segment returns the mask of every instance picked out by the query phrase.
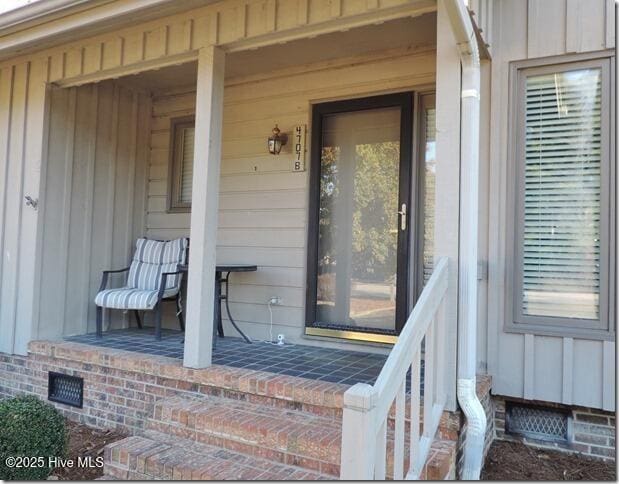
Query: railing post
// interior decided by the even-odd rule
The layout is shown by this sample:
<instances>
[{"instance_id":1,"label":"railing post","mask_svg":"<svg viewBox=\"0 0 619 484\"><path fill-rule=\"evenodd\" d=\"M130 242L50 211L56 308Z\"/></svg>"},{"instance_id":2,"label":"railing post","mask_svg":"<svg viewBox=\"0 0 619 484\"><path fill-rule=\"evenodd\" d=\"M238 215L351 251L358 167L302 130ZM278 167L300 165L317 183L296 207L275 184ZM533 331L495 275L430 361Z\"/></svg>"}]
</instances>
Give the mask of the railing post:
<instances>
[{"instance_id":1,"label":"railing post","mask_svg":"<svg viewBox=\"0 0 619 484\"><path fill-rule=\"evenodd\" d=\"M376 396L376 391L373 386L362 383L357 383L344 393L343 421L341 449L341 461L340 480L374 480L374 468L376 456L376 441L377 425L375 412Z\"/></svg>"},{"instance_id":2,"label":"railing post","mask_svg":"<svg viewBox=\"0 0 619 484\"><path fill-rule=\"evenodd\" d=\"M444 406L446 405L447 399L446 379L445 376L446 368L444 355L447 350L446 318L445 305L445 299L443 297L435 317L437 346L436 347L436 355L437 359L436 368L436 396L437 402Z\"/></svg>"}]
</instances>

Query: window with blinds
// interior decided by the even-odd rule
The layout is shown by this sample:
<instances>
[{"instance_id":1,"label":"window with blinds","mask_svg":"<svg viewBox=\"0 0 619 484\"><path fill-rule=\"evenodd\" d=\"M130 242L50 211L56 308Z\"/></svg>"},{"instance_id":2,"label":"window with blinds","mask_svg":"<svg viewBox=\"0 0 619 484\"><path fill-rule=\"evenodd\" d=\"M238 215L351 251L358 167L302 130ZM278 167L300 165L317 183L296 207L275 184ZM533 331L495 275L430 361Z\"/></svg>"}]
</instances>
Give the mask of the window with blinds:
<instances>
[{"instance_id":1,"label":"window with blinds","mask_svg":"<svg viewBox=\"0 0 619 484\"><path fill-rule=\"evenodd\" d=\"M190 211L191 206L193 171L195 127L194 117L175 118L171 122L170 171L168 197L168 210L172 212L186 211Z\"/></svg>"},{"instance_id":2,"label":"window with blinds","mask_svg":"<svg viewBox=\"0 0 619 484\"><path fill-rule=\"evenodd\" d=\"M516 256L517 274L515 310L516 322L547 323L580 327L599 327L595 322L607 324L608 315L609 215L608 208L610 204L608 172L610 168L607 143L609 117L604 102L608 103L605 91L607 70L597 62L558 68L535 68L521 72L518 101L523 103L520 116L518 213L519 225Z\"/></svg>"},{"instance_id":3,"label":"window with blinds","mask_svg":"<svg viewBox=\"0 0 619 484\"><path fill-rule=\"evenodd\" d=\"M434 246L435 196L436 152L436 111L432 102L432 107L426 106L424 101L423 121L424 133L424 148L423 157L424 163L423 168L424 172L423 201L423 283L424 287L431 275L433 270Z\"/></svg>"},{"instance_id":4,"label":"window with blinds","mask_svg":"<svg viewBox=\"0 0 619 484\"><path fill-rule=\"evenodd\" d=\"M179 198L182 203L191 203L193 170L194 148L194 137L195 127L186 127L182 129L181 136L182 141L181 142L182 149L179 157L180 169L180 177Z\"/></svg>"}]
</instances>

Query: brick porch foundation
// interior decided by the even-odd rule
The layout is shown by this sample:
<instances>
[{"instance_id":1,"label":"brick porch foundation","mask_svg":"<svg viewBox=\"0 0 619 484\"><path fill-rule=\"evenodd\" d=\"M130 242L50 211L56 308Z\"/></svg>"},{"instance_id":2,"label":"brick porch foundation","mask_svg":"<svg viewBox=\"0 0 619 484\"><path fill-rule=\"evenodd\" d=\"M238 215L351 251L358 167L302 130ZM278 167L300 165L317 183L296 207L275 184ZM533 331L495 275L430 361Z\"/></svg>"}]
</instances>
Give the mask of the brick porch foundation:
<instances>
[{"instance_id":1,"label":"brick porch foundation","mask_svg":"<svg viewBox=\"0 0 619 484\"><path fill-rule=\"evenodd\" d=\"M518 399L492 396L495 407L495 416L496 438L502 440L520 441L532 446L582 454L606 460L615 460L616 454L616 418L614 413L601 410L582 407L571 407L545 402L530 402ZM536 403L541 406L566 410L571 421L571 430L568 434L568 442L559 444L524 438L506 433L506 401L511 401L525 403Z\"/></svg>"},{"instance_id":2,"label":"brick porch foundation","mask_svg":"<svg viewBox=\"0 0 619 484\"><path fill-rule=\"evenodd\" d=\"M339 476L339 468L343 395L350 385L325 382L252 370L215 365L205 369L184 368L181 360L67 342L34 341L29 345L29 357L0 354L0 399L21 393L33 393L46 400L48 372L54 371L84 378L84 405L82 409L54 403L67 418L95 427L121 429L135 436L111 445L106 451L105 474L122 479L149 479L191 475L201 479L214 479L238 477L249 478L260 471L261 479L280 479L293 476L297 479L332 478ZM424 473L426 479L454 478L456 474L456 449L465 439L461 432L463 419L460 413L445 412ZM489 400L490 379L482 377L477 387L483 401ZM193 456L191 465L187 466L187 455ZM388 460L388 472L392 472L392 462ZM230 462L245 462L234 466Z\"/></svg>"},{"instance_id":3,"label":"brick porch foundation","mask_svg":"<svg viewBox=\"0 0 619 484\"><path fill-rule=\"evenodd\" d=\"M48 375L49 370L84 378L84 408L79 409L62 405L56 405L70 419L99 428L117 428L132 432L142 429L146 421L152 414L154 403L163 398L183 395L190 396L198 394L239 399L310 412L329 418L341 417L343 394L349 386L257 371L214 365L209 368L197 370L183 367L181 360L66 342L35 341L29 344L29 357L0 354L0 398L21 393L33 393L46 400Z\"/></svg>"}]
</instances>

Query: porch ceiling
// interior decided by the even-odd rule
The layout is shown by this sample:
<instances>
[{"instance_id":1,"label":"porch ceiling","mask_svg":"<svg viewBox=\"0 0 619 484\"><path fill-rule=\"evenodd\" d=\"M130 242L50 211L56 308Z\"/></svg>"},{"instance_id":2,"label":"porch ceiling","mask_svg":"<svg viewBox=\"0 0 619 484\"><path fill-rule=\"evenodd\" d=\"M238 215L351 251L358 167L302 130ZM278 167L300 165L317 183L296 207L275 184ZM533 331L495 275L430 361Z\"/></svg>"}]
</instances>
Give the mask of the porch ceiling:
<instances>
[{"instance_id":1,"label":"porch ceiling","mask_svg":"<svg viewBox=\"0 0 619 484\"><path fill-rule=\"evenodd\" d=\"M197 79L197 61L176 65L154 70L149 70L138 74L126 76L118 78L116 82L129 88L134 88L149 91L156 94L159 93L187 87L189 89L195 90Z\"/></svg>"},{"instance_id":2,"label":"porch ceiling","mask_svg":"<svg viewBox=\"0 0 619 484\"><path fill-rule=\"evenodd\" d=\"M298 40L279 45L263 47L258 49L228 53L226 57L225 75L227 80L243 79L254 76L268 75L274 72L311 65L322 64L328 65L336 60L357 58L364 56L396 51L434 48L436 40L436 13L432 12L416 17L409 17L335 33L321 35L311 39ZM118 78L118 82L131 88L136 88L158 94L181 88L195 88L197 76L197 61L142 72Z\"/></svg>"},{"instance_id":3,"label":"porch ceiling","mask_svg":"<svg viewBox=\"0 0 619 484\"><path fill-rule=\"evenodd\" d=\"M432 12L416 17L407 17L369 26L361 27L342 32L326 34L310 39L295 40L281 45L275 45L253 50L234 52L228 55L226 61L226 78L234 78L253 75L296 66L328 61L340 58L360 56L390 50L406 48L412 49L416 46L434 46L436 41L436 13Z\"/></svg>"}]
</instances>

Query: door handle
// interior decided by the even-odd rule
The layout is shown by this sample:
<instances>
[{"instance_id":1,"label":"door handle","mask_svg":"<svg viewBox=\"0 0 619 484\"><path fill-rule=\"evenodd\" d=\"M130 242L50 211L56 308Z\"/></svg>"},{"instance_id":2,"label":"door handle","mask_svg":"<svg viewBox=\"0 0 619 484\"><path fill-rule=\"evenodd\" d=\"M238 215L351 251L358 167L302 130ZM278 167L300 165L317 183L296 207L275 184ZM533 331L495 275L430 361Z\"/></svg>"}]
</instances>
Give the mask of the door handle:
<instances>
[{"instance_id":1,"label":"door handle","mask_svg":"<svg viewBox=\"0 0 619 484\"><path fill-rule=\"evenodd\" d=\"M407 226L407 207L406 203L402 203L401 208L401 210L397 212L400 216L400 226L402 231L406 230Z\"/></svg>"}]
</instances>

